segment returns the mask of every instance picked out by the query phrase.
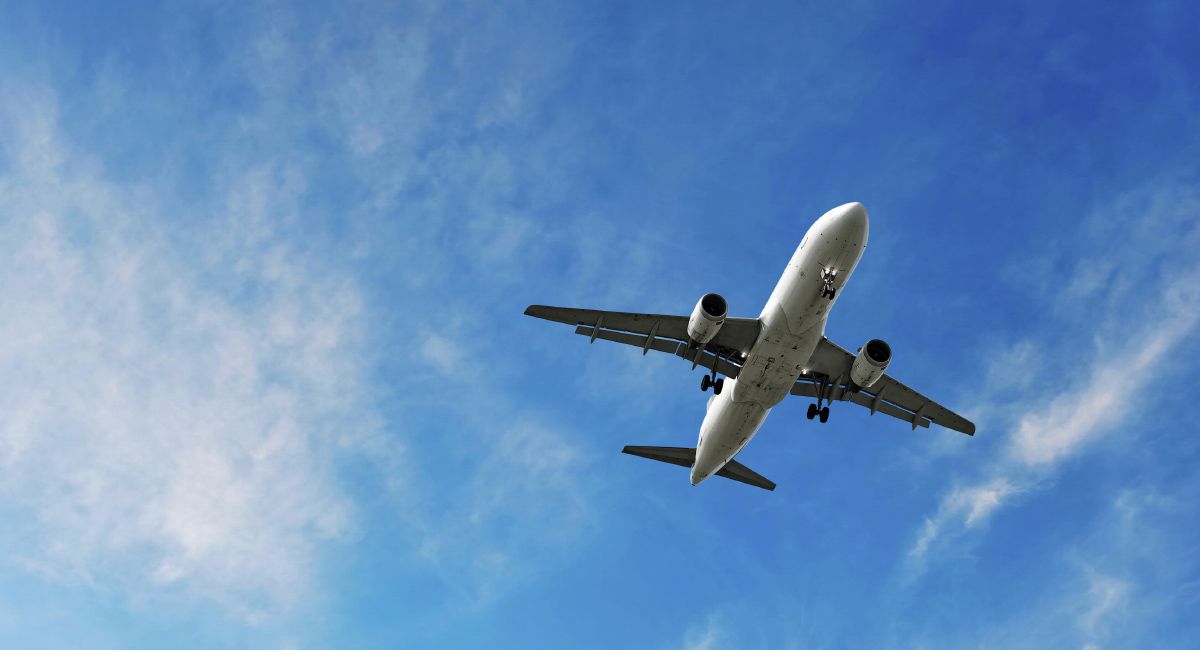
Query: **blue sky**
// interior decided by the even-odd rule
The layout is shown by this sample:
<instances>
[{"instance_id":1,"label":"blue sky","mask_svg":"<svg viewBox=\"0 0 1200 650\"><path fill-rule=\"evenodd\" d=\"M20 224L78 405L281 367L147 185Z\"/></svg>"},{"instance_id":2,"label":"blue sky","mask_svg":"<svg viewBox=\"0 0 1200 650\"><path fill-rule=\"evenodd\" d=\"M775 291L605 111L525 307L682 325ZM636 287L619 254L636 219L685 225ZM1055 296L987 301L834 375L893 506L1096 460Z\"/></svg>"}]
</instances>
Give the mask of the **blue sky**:
<instances>
[{"instance_id":1,"label":"blue sky","mask_svg":"<svg viewBox=\"0 0 1200 650\"><path fill-rule=\"evenodd\" d=\"M1192 408L1200 321L1200 15L1191 3L592 3L197 3L173 6L0 1L0 592L0 646L27 648L394 648L1183 648L1200 644L1200 446ZM977 436L918 429L836 405L826 426L804 419L805 400L781 404L739 460L780 484L773 494L724 480L691 487L684 471L619 454L623 444L692 446L707 399L684 362L578 338L567 328L520 315L529 303L684 314L709 290L725 295L735 316L757 315L808 225L830 207L860 200L871 213L871 244L831 317L826 335L850 349L879 336L894 348L893 375L976 421Z\"/></svg>"}]
</instances>

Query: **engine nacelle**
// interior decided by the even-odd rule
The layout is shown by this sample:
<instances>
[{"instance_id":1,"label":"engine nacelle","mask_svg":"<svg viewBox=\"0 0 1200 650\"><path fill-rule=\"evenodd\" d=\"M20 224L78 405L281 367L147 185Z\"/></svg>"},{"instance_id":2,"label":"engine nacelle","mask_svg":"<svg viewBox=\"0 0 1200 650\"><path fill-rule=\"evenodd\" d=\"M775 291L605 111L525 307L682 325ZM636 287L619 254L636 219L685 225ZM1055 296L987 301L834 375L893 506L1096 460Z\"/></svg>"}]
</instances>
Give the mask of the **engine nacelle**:
<instances>
[{"instance_id":1,"label":"engine nacelle","mask_svg":"<svg viewBox=\"0 0 1200 650\"><path fill-rule=\"evenodd\" d=\"M726 300L718 294L710 293L703 296L698 302L688 323L687 331L690 338L697 343L706 344L716 336L728 312L728 306Z\"/></svg>"},{"instance_id":2,"label":"engine nacelle","mask_svg":"<svg viewBox=\"0 0 1200 650\"><path fill-rule=\"evenodd\" d=\"M873 385L883 376L891 359L891 349L883 340L873 339L860 349L853 363L851 370L851 379L858 387L867 388Z\"/></svg>"}]
</instances>

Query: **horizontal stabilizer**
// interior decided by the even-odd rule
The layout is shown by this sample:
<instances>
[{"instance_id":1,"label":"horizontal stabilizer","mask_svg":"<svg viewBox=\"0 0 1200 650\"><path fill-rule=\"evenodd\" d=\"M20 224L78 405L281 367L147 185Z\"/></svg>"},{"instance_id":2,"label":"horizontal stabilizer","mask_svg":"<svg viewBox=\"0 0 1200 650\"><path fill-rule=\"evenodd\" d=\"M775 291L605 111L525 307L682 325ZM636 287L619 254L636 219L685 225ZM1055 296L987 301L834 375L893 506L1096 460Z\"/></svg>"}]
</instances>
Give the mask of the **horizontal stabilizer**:
<instances>
[{"instance_id":1,"label":"horizontal stabilizer","mask_svg":"<svg viewBox=\"0 0 1200 650\"><path fill-rule=\"evenodd\" d=\"M730 460L716 475L727 478L771 491L775 490L776 484L753 471L735 460Z\"/></svg>"},{"instance_id":2,"label":"horizontal stabilizer","mask_svg":"<svg viewBox=\"0 0 1200 650\"><path fill-rule=\"evenodd\" d=\"M669 447L627 446L623 448L624 453L690 468L695 463L696 448ZM776 484L758 474L735 460L731 460L715 475L771 491L775 490Z\"/></svg>"},{"instance_id":3,"label":"horizontal stabilizer","mask_svg":"<svg viewBox=\"0 0 1200 650\"><path fill-rule=\"evenodd\" d=\"M627 446L623 448L624 453L690 468L695 463L696 448L668 447Z\"/></svg>"}]
</instances>

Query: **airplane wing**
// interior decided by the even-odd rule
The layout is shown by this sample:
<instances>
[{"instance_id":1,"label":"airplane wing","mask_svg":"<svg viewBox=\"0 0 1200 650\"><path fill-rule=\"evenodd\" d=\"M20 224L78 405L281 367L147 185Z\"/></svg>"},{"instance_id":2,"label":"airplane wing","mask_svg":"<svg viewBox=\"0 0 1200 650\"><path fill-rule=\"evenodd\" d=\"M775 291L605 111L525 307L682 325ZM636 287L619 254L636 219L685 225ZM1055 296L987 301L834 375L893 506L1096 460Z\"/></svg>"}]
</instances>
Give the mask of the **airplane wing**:
<instances>
[{"instance_id":1,"label":"airplane wing","mask_svg":"<svg viewBox=\"0 0 1200 650\"><path fill-rule=\"evenodd\" d=\"M593 342L598 338L642 348L644 354L651 350L672 354L730 377L737 377L746 354L757 340L761 327L757 319L727 318L717 335L703 350L689 349L687 330L688 317L567 308L532 305L525 311L526 315L576 326L576 333L588 337ZM930 422L970 435L974 435L974 424L924 396L886 374L870 388L853 393L849 390L849 373L855 356L823 337L812 356L809 369L793 387L790 394L815 398L821 392L826 400L849 401L911 423L914 429L918 426L928 427Z\"/></svg>"},{"instance_id":2,"label":"airplane wing","mask_svg":"<svg viewBox=\"0 0 1200 650\"><path fill-rule=\"evenodd\" d=\"M815 398L820 394L832 401L849 401L871 409L873 415L877 411L911 423L914 430L918 426L928 427L930 422L973 436L976 426L961 416L936 403L886 374L872 386L855 393L850 391L850 372L855 356L827 339L822 338L811 358L808 370L793 387L790 394Z\"/></svg>"},{"instance_id":3,"label":"airplane wing","mask_svg":"<svg viewBox=\"0 0 1200 650\"><path fill-rule=\"evenodd\" d=\"M650 350L670 353L709 369L716 367L717 372L735 378L740 370L740 363L757 340L761 326L757 319L726 318L716 337L701 350L689 349L687 327L689 317L554 307L534 305L526 308L525 315L576 326L576 333L590 338L593 343L598 338L642 348L644 354Z\"/></svg>"}]
</instances>

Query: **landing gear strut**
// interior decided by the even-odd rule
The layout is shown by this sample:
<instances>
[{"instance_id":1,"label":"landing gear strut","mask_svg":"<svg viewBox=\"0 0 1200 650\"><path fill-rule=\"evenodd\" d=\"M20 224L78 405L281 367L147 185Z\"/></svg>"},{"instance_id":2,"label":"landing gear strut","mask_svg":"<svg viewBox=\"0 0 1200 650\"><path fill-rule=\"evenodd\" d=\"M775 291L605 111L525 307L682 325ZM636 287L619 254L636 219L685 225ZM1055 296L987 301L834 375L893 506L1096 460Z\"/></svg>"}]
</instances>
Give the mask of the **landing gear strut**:
<instances>
[{"instance_id":1,"label":"landing gear strut","mask_svg":"<svg viewBox=\"0 0 1200 650\"><path fill-rule=\"evenodd\" d=\"M818 400L816 404L810 404L807 413L807 418L811 420L818 417L821 423L827 422L829 415L829 407L821 405L827 391L827 386L828 378L822 375L820 382L816 384L817 390Z\"/></svg>"},{"instance_id":2,"label":"landing gear strut","mask_svg":"<svg viewBox=\"0 0 1200 650\"><path fill-rule=\"evenodd\" d=\"M706 375L702 377L701 386L701 391L707 391L710 386L714 388L714 395L719 395L723 388L724 382L724 378L717 379L717 365L720 360L720 354L718 351L711 370L711 375ZM703 346L697 354L696 359L698 360L703 352Z\"/></svg>"}]
</instances>

